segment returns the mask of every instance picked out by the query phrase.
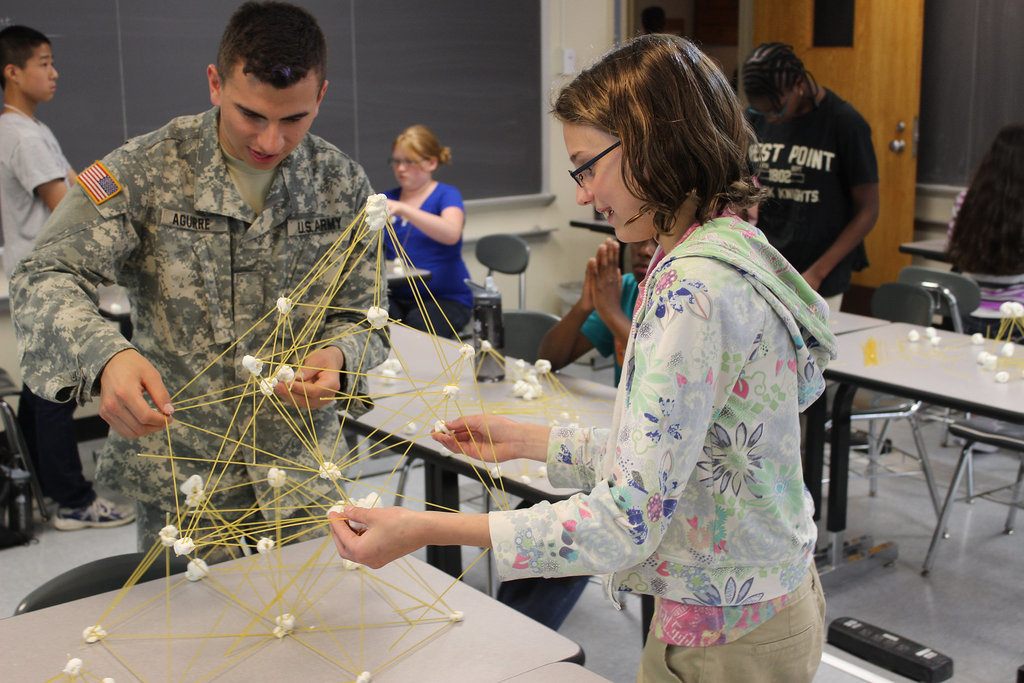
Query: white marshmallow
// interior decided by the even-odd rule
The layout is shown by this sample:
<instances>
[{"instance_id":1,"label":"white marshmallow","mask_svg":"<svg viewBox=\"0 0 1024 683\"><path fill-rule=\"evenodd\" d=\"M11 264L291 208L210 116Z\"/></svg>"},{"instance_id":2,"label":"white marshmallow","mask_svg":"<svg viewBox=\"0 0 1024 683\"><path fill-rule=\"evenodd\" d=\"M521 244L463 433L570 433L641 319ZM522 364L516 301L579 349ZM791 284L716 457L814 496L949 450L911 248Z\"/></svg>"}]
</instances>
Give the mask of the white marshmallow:
<instances>
[{"instance_id":1,"label":"white marshmallow","mask_svg":"<svg viewBox=\"0 0 1024 683\"><path fill-rule=\"evenodd\" d=\"M258 376L261 374L263 367L263 362L251 355L244 355L242 362L243 368L250 372L253 376Z\"/></svg>"},{"instance_id":2,"label":"white marshmallow","mask_svg":"<svg viewBox=\"0 0 1024 683\"><path fill-rule=\"evenodd\" d=\"M936 328L930 326L925 329L925 333L926 337L931 338L935 337L937 334Z\"/></svg>"},{"instance_id":3,"label":"white marshmallow","mask_svg":"<svg viewBox=\"0 0 1024 683\"><path fill-rule=\"evenodd\" d=\"M266 554L272 551L276 544L272 538L266 537L261 537L258 541L256 546L257 550L260 554Z\"/></svg>"},{"instance_id":4,"label":"white marshmallow","mask_svg":"<svg viewBox=\"0 0 1024 683\"><path fill-rule=\"evenodd\" d=\"M1007 383L1009 380L1009 373L1006 371L1000 371L995 374L995 381L998 383Z\"/></svg>"},{"instance_id":5,"label":"white marshmallow","mask_svg":"<svg viewBox=\"0 0 1024 683\"><path fill-rule=\"evenodd\" d=\"M288 476L286 471L275 467L272 467L268 470L267 479L268 484L273 488L279 488L285 485Z\"/></svg>"},{"instance_id":6,"label":"white marshmallow","mask_svg":"<svg viewBox=\"0 0 1024 683\"><path fill-rule=\"evenodd\" d=\"M397 372L389 368L386 368L381 371L382 379L381 381L385 384L392 384L398 376Z\"/></svg>"},{"instance_id":7,"label":"white marshmallow","mask_svg":"<svg viewBox=\"0 0 1024 683\"><path fill-rule=\"evenodd\" d=\"M1007 342L1003 344L1000 350L1000 354L1005 357L1012 357L1015 352L1015 345L1011 342Z\"/></svg>"},{"instance_id":8,"label":"white marshmallow","mask_svg":"<svg viewBox=\"0 0 1024 683\"><path fill-rule=\"evenodd\" d=\"M61 672L71 676L76 676L80 673L83 663L80 658L70 658Z\"/></svg>"},{"instance_id":9,"label":"white marshmallow","mask_svg":"<svg viewBox=\"0 0 1024 683\"><path fill-rule=\"evenodd\" d=\"M538 477L545 478L547 477L547 469L546 465L540 465L537 469L537 473Z\"/></svg>"},{"instance_id":10,"label":"white marshmallow","mask_svg":"<svg viewBox=\"0 0 1024 683\"><path fill-rule=\"evenodd\" d=\"M442 390L443 397L444 399L457 398L460 392L460 388L456 385L445 385Z\"/></svg>"},{"instance_id":11,"label":"white marshmallow","mask_svg":"<svg viewBox=\"0 0 1024 683\"><path fill-rule=\"evenodd\" d=\"M1012 304L1013 302L1006 301L1001 304L999 309L1000 313L1003 317L1013 317L1014 308Z\"/></svg>"},{"instance_id":12,"label":"white marshmallow","mask_svg":"<svg viewBox=\"0 0 1024 683\"><path fill-rule=\"evenodd\" d=\"M537 373L541 375L546 374L550 372L552 368L551 361L544 359L539 359L534 363L534 367Z\"/></svg>"},{"instance_id":13,"label":"white marshmallow","mask_svg":"<svg viewBox=\"0 0 1024 683\"><path fill-rule=\"evenodd\" d=\"M358 676L355 683L372 683L372 674L368 671L362 671Z\"/></svg>"},{"instance_id":14,"label":"white marshmallow","mask_svg":"<svg viewBox=\"0 0 1024 683\"><path fill-rule=\"evenodd\" d=\"M372 306L366 310L366 317L372 328L377 329L381 329L387 325L388 319L388 312L386 309L376 306Z\"/></svg>"},{"instance_id":15,"label":"white marshmallow","mask_svg":"<svg viewBox=\"0 0 1024 683\"><path fill-rule=\"evenodd\" d=\"M973 345L980 345L984 344L985 340L984 336L980 333L974 333L971 337L971 341Z\"/></svg>"},{"instance_id":16,"label":"white marshmallow","mask_svg":"<svg viewBox=\"0 0 1024 683\"><path fill-rule=\"evenodd\" d=\"M107 636L107 632L98 623L87 627L83 630L82 637L85 642L91 644L99 641Z\"/></svg>"},{"instance_id":17,"label":"white marshmallow","mask_svg":"<svg viewBox=\"0 0 1024 683\"><path fill-rule=\"evenodd\" d=\"M174 545L179 533L178 529L172 525L167 525L161 529L158 533L161 542L164 547L171 547Z\"/></svg>"},{"instance_id":18,"label":"white marshmallow","mask_svg":"<svg viewBox=\"0 0 1024 683\"><path fill-rule=\"evenodd\" d=\"M296 372L291 366L283 365L278 370L275 376L277 381L289 384L294 381Z\"/></svg>"},{"instance_id":19,"label":"white marshmallow","mask_svg":"<svg viewBox=\"0 0 1024 683\"><path fill-rule=\"evenodd\" d=\"M432 431L451 435L451 430L447 427L444 421L439 420L434 423Z\"/></svg>"},{"instance_id":20,"label":"white marshmallow","mask_svg":"<svg viewBox=\"0 0 1024 683\"><path fill-rule=\"evenodd\" d=\"M200 492L204 490L204 480L200 475L194 474L187 479L179 488L182 493L187 495L196 492Z\"/></svg>"},{"instance_id":21,"label":"white marshmallow","mask_svg":"<svg viewBox=\"0 0 1024 683\"><path fill-rule=\"evenodd\" d=\"M273 634L280 639L292 633L294 629L296 621L295 617L290 613L285 613L275 618L276 625L273 631Z\"/></svg>"},{"instance_id":22,"label":"white marshmallow","mask_svg":"<svg viewBox=\"0 0 1024 683\"><path fill-rule=\"evenodd\" d=\"M448 618L450 622L455 623L460 622L464 620L464 612L456 610L450 613Z\"/></svg>"},{"instance_id":23,"label":"white marshmallow","mask_svg":"<svg viewBox=\"0 0 1024 683\"><path fill-rule=\"evenodd\" d=\"M941 341L941 337L937 336L931 336L929 339L929 343L934 347L940 346L939 345Z\"/></svg>"},{"instance_id":24,"label":"white marshmallow","mask_svg":"<svg viewBox=\"0 0 1024 683\"><path fill-rule=\"evenodd\" d=\"M277 299L276 306L280 314L286 315L293 309L294 303L291 299L282 296Z\"/></svg>"},{"instance_id":25,"label":"white marshmallow","mask_svg":"<svg viewBox=\"0 0 1024 683\"><path fill-rule=\"evenodd\" d=\"M341 476L341 471L337 464L333 462L324 462L319 469L319 477L325 479L333 481L339 479Z\"/></svg>"},{"instance_id":26,"label":"white marshmallow","mask_svg":"<svg viewBox=\"0 0 1024 683\"><path fill-rule=\"evenodd\" d=\"M396 260L393 265L392 272L396 275L404 275L405 271L404 265L402 261Z\"/></svg>"},{"instance_id":27,"label":"white marshmallow","mask_svg":"<svg viewBox=\"0 0 1024 683\"><path fill-rule=\"evenodd\" d=\"M908 341L913 342L918 342L920 338L920 335L918 331L914 329L909 330L907 335Z\"/></svg>"},{"instance_id":28,"label":"white marshmallow","mask_svg":"<svg viewBox=\"0 0 1024 683\"><path fill-rule=\"evenodd\" d=\"M1011 302L1012 316L1016 318L1024 317L1024 303L1017 301L1013 301L1015 302Z\"/></svg>"},{"instance_id":29,"label":"white marshmallow","mask_svg":"<svg viewBox=\"0 0 1024 683\"><path fill-rule=\"evenodd\" d=\"M459 348L459 354L464 358L469 359L473 358L475 354L475 350L472 345L468 344L462 344Z\"/></svg>"},{"instance_id":30,"label":"white marshmallow","mask_svg":"<svg viewBox=\"0 0 1024 683\"><path fill-rule=\"evenodd\" d=\"M528 475L524 474L520 476L520 478L523 483L528 484L532 483L532 478Z\"/></svg>"},{"instance_id":31,"label":"white marshmallow","mask_svg":"<svg viewBox=\"0 0 1024 683\"><path fill-rule=\"evenodd\" d=\"M998 358L995 354L987 354L982 363L983 369L988 370L995 370L997 366Z\"/></svg>"},{"instance_id":32,"label":"white marshmallow","mask_svg":"<svg viewBox=\"0 0 1024 683\"><path fill-rule=\"evenodd\" d=\"M188 555L195 550L195 545L192 538L187 536L177 539L172 546L176 556Z\"/></svg>"},{"instance_id":33,"label":"white marshmallow","mask_svg":"<svg viewBox=\"0 0 1024 683\"><path fill-rule=\"evenodd\" d=\"M481 352L489 352L493 350L493 345L487 340L482 340L480 343L480 348Z\"/></svg>"},{"instance_id":34,"label":"white marshmallow","mask_svg":"<svg viewBox=\"0 0 1024 683\"><path fill-rule=\"evenodd\" d=\"M276 376L271 378L264 378L260 380L259 385L260 390L262 394L268 397L273 396L277 380Z\"/></svg>"},{"instance_id":35,"label":"white marshmallow","mask_svg":"<svg viewBox=\"0 0 1024 683\"><path fill-rule=\"evenodd\" d=\"M206 562L198 557L188 562L186 570L186 578L191 582L196 582L205 578L209 575L209 568Z\"/></svg>"},{"instance_id":36,"label":"white marshmallow","mask_svg":"<svg viewBox=\"0 0 1024 683\"><path fill-rule=\"evenodd\" d=\"M374 194L367 198L365 206L365 218L368 229L373 232L377 232L381 230L388 220L387 199L386 195L382 194Z\"/></svg>"},{"instance_id":37,"label":"white marshmallow","mask_svg":"<svg viewBox=\"0 0 1024 683\"><path fill-rule=\"evenodd\" d=\"M410 422L405 425L403 432L409 435L414 435L418 433L419 429L419 425L415 422Z\"/></svg>"},{"instance_id":38,"label":"white marshmallow","mask_svg":"<svg viewBox=\"0 0 1024 683\"><path fill-rule=\"evenodd\" d=\"M386 370L390 370L396 373L402 370L402 366L401 361L396 358L388 358L382 363L382 367Z\"/></svg>"}]
</instances>

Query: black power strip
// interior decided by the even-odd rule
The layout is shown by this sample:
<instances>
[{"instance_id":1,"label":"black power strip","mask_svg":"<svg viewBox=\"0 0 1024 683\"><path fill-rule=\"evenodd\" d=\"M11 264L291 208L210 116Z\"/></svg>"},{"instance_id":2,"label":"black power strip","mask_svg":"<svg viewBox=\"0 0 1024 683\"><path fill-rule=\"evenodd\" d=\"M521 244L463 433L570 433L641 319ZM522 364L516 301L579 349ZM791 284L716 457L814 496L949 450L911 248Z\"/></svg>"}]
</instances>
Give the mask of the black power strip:
<instances>
[{"instance_id":1,"label":"black power strip","mask_svg":"<svg viewBox=\"0 0 1024 683\"><path fill-rule=\"evenodd\" d=\"M851 617L840 617L829 624L827 639L829 643L871 663L916 681L934 682L945 681L953 676L953 659L924 645Z\"/></svg>"}]
</instances>

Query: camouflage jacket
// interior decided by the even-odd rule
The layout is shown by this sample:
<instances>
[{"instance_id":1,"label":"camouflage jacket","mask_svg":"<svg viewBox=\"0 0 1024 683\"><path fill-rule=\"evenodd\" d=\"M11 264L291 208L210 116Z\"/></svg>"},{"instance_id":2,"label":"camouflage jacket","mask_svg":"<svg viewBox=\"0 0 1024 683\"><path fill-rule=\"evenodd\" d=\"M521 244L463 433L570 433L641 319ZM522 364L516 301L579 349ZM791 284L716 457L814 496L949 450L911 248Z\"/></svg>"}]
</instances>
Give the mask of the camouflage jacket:
<instances>
[{"instance_id":1,"label":"camouflage jacket","mask_svg":"<svg viewBox=\"0 0 1024 683\"><path fill-rule=\"evenodd\" d=\"M132 346L155 365L172 396L180 407L190 398L224 390L237 396L250 377L239 362L246 353L266 357L306 341L286 362L296 366L307 352L335 343L345 354L345 373L363 371L384 361L389 350L385 334L369 329L363 312L374 304L387 308L377 241L352 242L345 231L372 191L361 167L324 140L309 134L280 166L259 216L241 198L227 170L218 140L218 108L202 114L177 118L158 130L131 140L102 160L123 191L97 205L79 185L70 190L47 224L32 255L21 264L12 281L12 304L25 382L37 393L52 400L84 402L99 391L99 376L110 357ZM177 461L145 454L168 454L168 434L161 432L133 441L111 433L98 464L97 479L129 497L174 511L176 485L193 474L220 478L217 488L240 492L235 501L230 492L213 504L229 507L252 495L245 483L251 480L261 503L267 503L267 464L299 465L296 477L313 480L306 493L337 500L333 484L316 477L319 457L339 461L345 449L334 409L314 411L311 422L293 410L278 411L266 405L251 418L262 394L250 391L247 397L177 411L170 438ZM132 306L133 337L130 343L97 312L97 285L124 285ZM287 326L279 326L275 303L282 295L321 306L296 305ZM337 238L344 237L339 253L351 253L344 264L324 268L319 264ZM365 398L366 379L342 373L342 390ZM367 398L338 405L358 414L370 408ZM295 437L293 428L315 429L316 439ZM294 291L311 271L320 274L300 293ZM349 273L338 279L339 267ZM313 458L308 446L321 452Z\"/></svg>"}]
</instances>

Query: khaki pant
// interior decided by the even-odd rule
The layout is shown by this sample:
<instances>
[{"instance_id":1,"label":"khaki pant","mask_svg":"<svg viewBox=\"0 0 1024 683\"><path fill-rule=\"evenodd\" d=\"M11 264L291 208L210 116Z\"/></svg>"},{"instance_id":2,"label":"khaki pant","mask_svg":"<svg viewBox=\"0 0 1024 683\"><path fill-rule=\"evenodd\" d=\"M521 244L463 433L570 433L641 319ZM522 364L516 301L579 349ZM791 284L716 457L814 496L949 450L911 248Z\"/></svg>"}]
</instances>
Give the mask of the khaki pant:
<instances>
[{"instance_id":1,"label":"khaki pant","mask_svg":"<svg viewBox=\"0 0 1024 683\"><path fill-rule=\"evenodd\" d=\"M747 683L796 683L812 681L821 659L824 635L825 601L816 569L812 563L806 579L795 592L794 600L772 618L737 640L723 645L708 647L686 647L670 646L650 635L644 648L637 679L638 683L728 683L732 681Z\"/></svg>"}]
</instances>

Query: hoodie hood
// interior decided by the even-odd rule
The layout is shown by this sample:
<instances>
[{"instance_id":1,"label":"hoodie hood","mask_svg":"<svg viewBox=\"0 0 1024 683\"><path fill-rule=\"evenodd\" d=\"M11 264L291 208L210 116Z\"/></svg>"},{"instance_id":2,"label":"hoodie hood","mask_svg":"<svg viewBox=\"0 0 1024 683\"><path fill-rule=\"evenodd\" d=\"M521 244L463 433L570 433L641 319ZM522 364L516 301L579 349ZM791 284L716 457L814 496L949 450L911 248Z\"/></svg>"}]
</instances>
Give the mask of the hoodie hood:
<instances>
[{"instance_id":1,"label":"hoodie hood","mask_svg":"<svg viewBox=\"0 0 1024 683\"><path fill-rule=\"evenodd\" d=\"M826 303L776 249L772 247L761 231L735 216L724 216L710 221L698 227L661 260L665 263L681 258L695 257L712 258L725 262L738 270L766 300L787 328L793 341L801 370L798 374L798 400L801 412L818 398L825 388L823 372L829 361L837 357L836 339L829 327L829 311ZM657 255L651 264L658 262Z\"/></svg>"}]
</instances>

